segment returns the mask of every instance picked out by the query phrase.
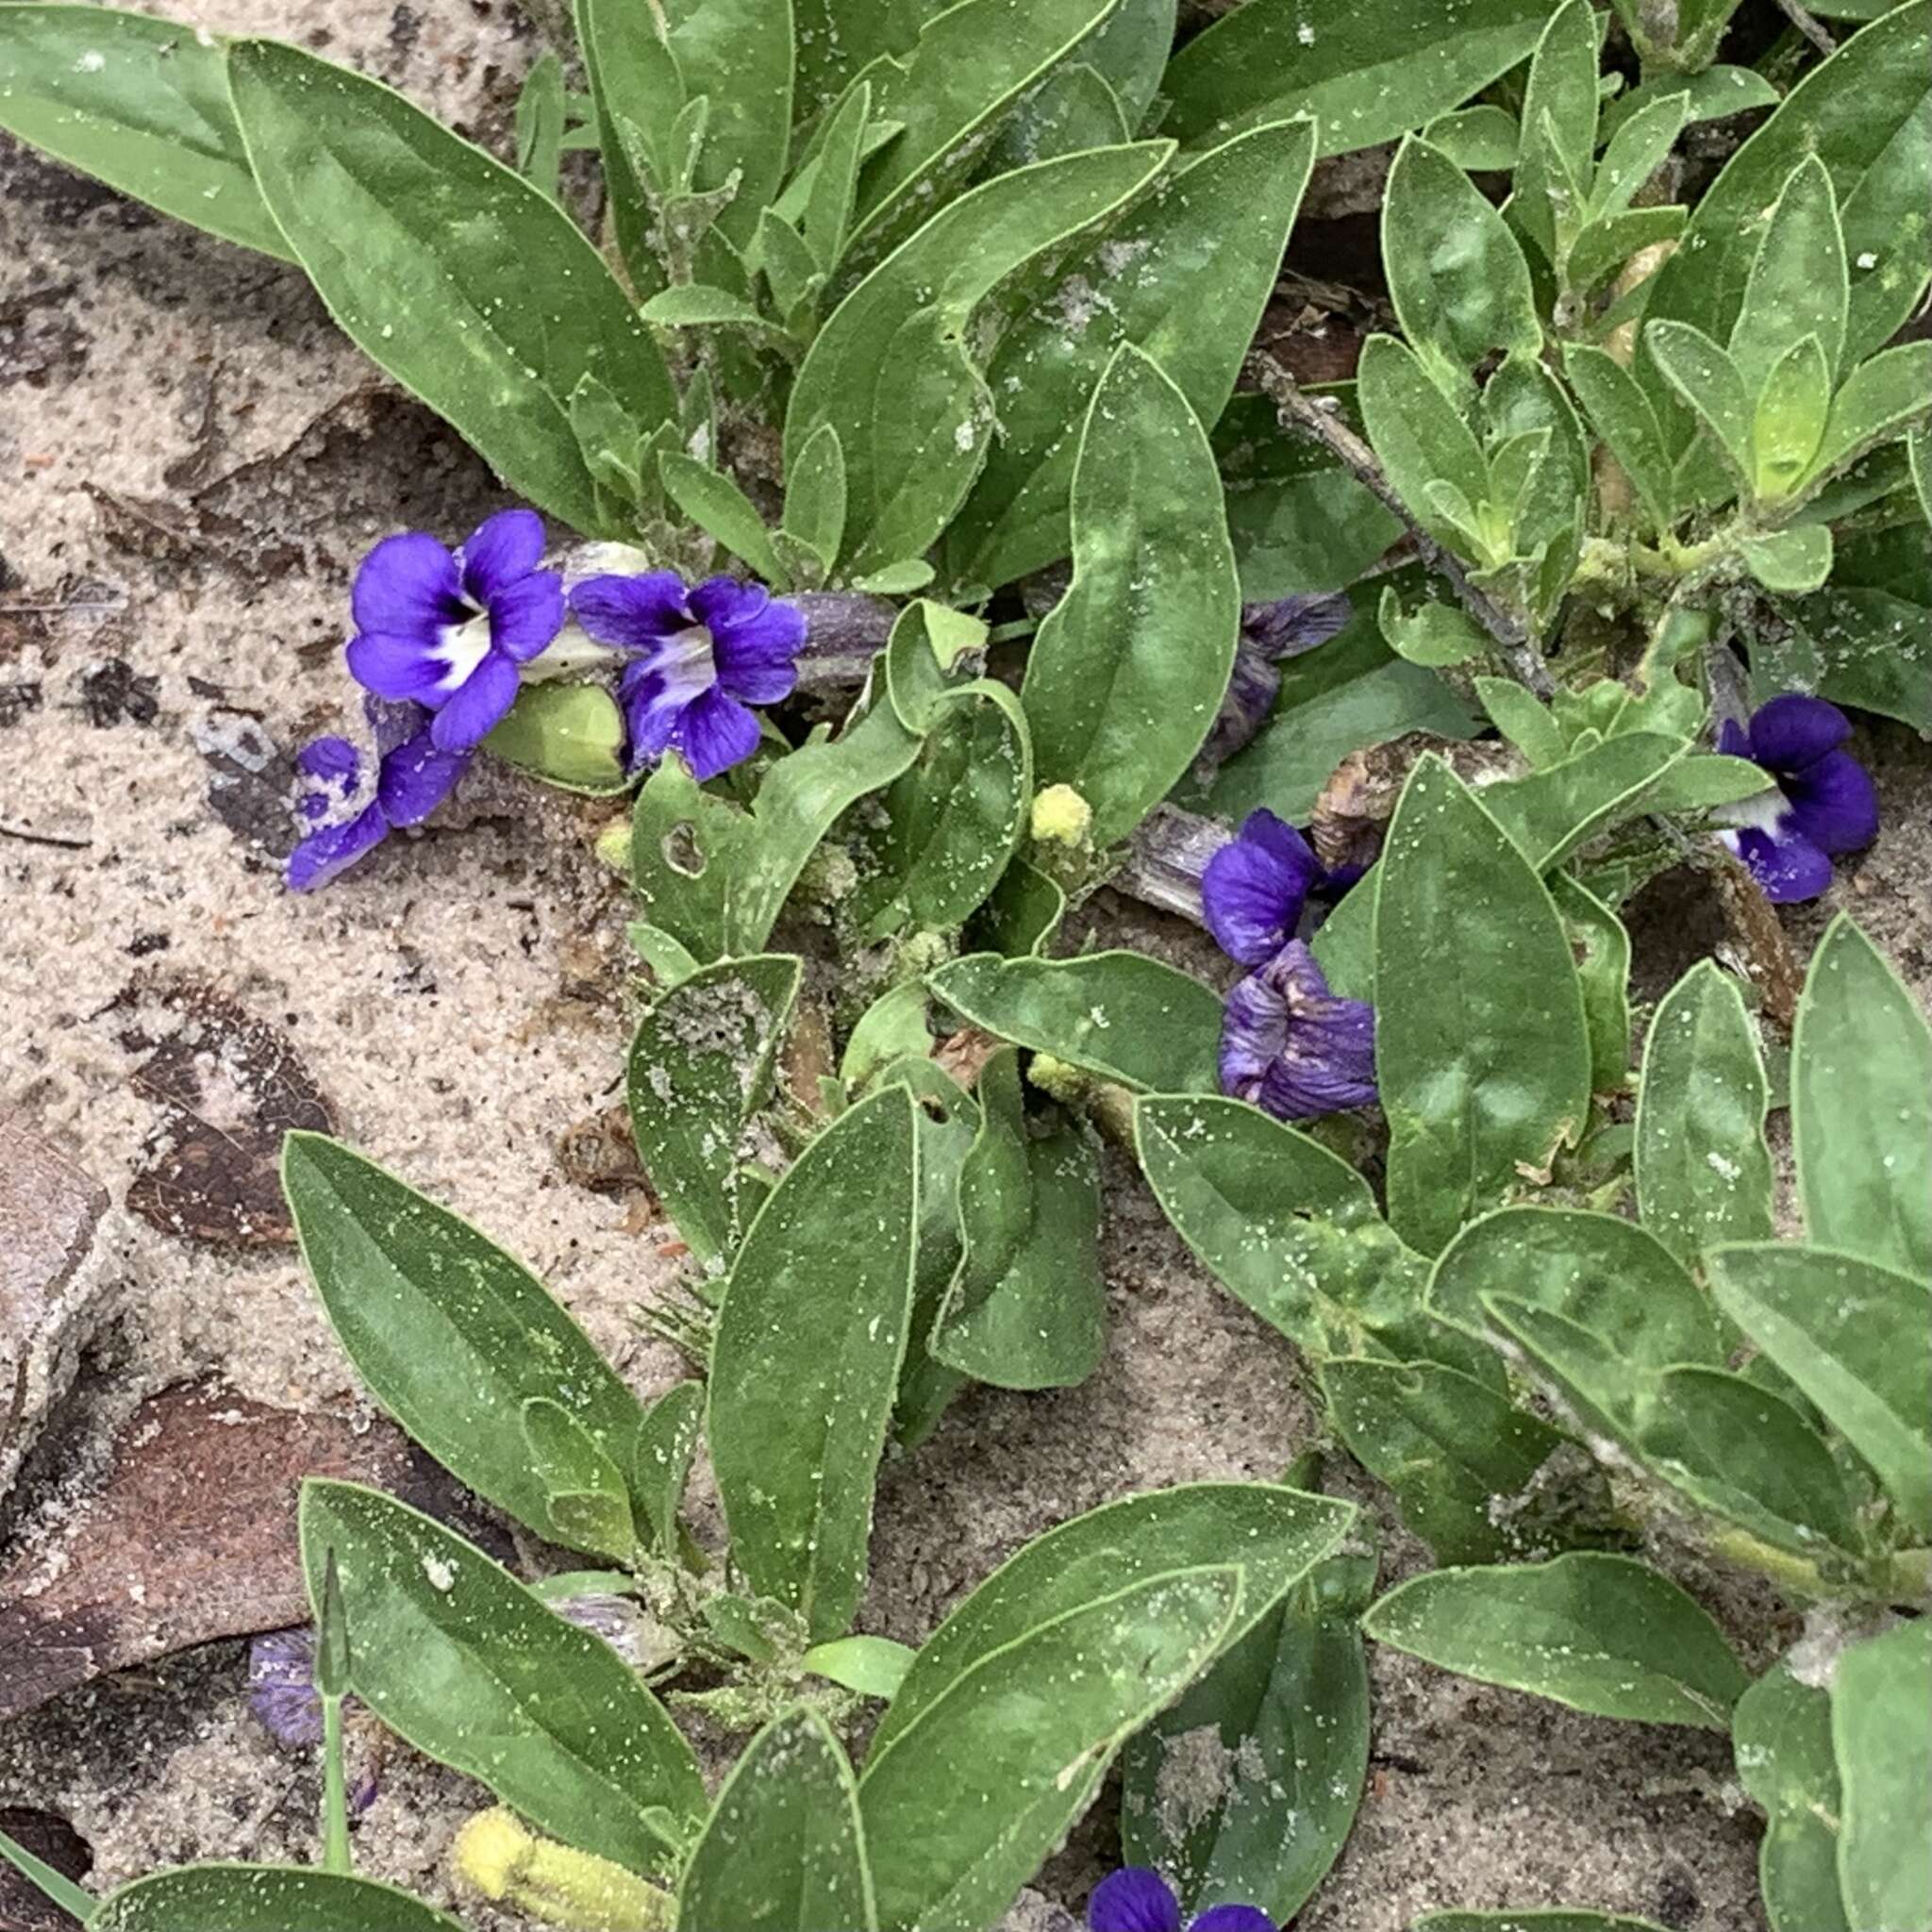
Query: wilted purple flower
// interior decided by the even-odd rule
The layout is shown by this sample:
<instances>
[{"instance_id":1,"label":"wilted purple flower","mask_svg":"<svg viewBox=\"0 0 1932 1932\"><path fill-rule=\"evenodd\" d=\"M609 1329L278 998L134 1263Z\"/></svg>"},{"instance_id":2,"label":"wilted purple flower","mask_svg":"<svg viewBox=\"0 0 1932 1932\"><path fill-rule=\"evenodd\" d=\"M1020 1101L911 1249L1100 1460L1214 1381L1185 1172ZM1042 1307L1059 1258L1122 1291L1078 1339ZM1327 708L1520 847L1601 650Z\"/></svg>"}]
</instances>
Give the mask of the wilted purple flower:
<instances>
[{"instance_id":1,"label":"wilted purple flower","mask_svg":"<svg viewBox=\"0 0 1932 1932\"><path fill-rule=\"evenodd\" d=\"M365 699L365 711L376 739L374 761L350 741L334 735L316 739L297 753L296 763L303 780L295 809L307 832L288 859L285 874L289 888L302 892L325 884L378 845L393 828L419 824L445 799L471 762L471 752L441 750L434 744L429 713L419 704L391 702L372 696Z\"/></svg>"},{"instance_id":2,"label":"wilted purple flower","mask_svg":"<svg viewBox=\"0 0 1932 1932\"><path fill-rule=\"evenodd\" d=\"M1128 1867L1110 1874L1093 1891L1087 1906L1090 1932L1184 1932L1179 1899L1165 1880L1152 1869ZM1258 1907L1244 1904L1221 1904L1188 1920L1185 1932L1275 1932L1275 1921Z\"/></svg>"},{"instance_id":3,"label":"wilted purple flower","mask_svg":"<svg viewBox=\"0 0 1932 1932\"><path fill-rule=\"evenodd\" d=\"M1234 663L1223 705L1199 756L1199 763L1215 768L1253 740L1273 709L1282 680L1281 664L1326 641L1343 629L1353 611L1345 594L1315 596L1303 595L1243 605Z\"/></svg>"},{"instance_id":4,"label":"wilted purple flower","mask_svg":"<svg viewBox=\"0 0 1932 1932\"><path fill-rule=\"evenodd\" d=\"M590 577L571 591L571 611L588 636L631 655L619 684L630 733L633 767L677 750L701 782L751 757L759 741L759 723L747 705L768 705L790 695L797 680L795 659L806 639L805 618L793 604L771 598L764 587L717 575L689 589L674 572Z\"/></svg>"},{"instance_id":5,"label":"wilted purple flower","mask_svg":"<svg viewBox=\"0 0 1932 1932\"><path fill-rule=\"evenodd\" d=\"M287 1749L320 1744L324 1730L322 1702L314 1684L315 1639L313 1627L304 1626L256 1636L249 1646L248 1674L251 1710L260 1724Z\"/></svg>"},{"instance_id":6,"label":"wilted purple flower","mask_svg":"<svg viewBox=\"0 0 1932 1932\"><path fill-rule=\"evenodd\" d=\"M1367 1003L1334 995L1307 944L1291 940L1230 991L1225 1004L1219 1063L1222 1091L1251 1102L1280 1120L1305 1119L1372 1103L1375 1098L1374 1010Z\"/></svg>"},{"instance_id":7,"label":"wilted purple flower","mask_svg":"<svg viewBox=\"0 0 1932 1932\"><path fill-rule=\"evenodd\" d=\"M521 665L539 655L556 637L565 620L562 580L557 572L539 568L545 541L541 520L530 509L511 509L488 518L456 555L427 532L408 532L383 540L363 558L352 591L352 610L358 630L346 649L353 677L381 698L420 702L433 712L429 734L437 750L452 752L473 748L507 714L517 697Z\"/></svg>"},{"instance_id":8,"label":"wilted purple flower","mask_svg":"<svg viewBox=\"0 0 1932 1932\"><path fill-rule=\"evenodd\" d=\"M1878 808L1873 781L1858 761L1841 747L1853 728L1839 708L1815 697L1787 692L1757 708L1746 726L1726 719L1718 732L1719 750L1758 763L1775 781L1762 793L1721 809L1713 815L1738 828L1721 834L1725 843L1745 862L1773 904L1800 902L1819 897L1831 883L1833 856L1861 849L1877 835Z\"/></svg>"},{"instance_id":9,"label":"wilted purple flower","mask_svg":"<svg viewBox=\"0 0 1932 1932\"><path fill-rule=\"evenodd\" d=\"M1260 808L1246 816L1236 837L1209 858L1201 881L1204 922L1223 950L1241 964L1257 967L1274 956L1294 935L1307 894L1324 877L1324 867L1302 833L1270 810Z\"/></svg>"}]
</instances>

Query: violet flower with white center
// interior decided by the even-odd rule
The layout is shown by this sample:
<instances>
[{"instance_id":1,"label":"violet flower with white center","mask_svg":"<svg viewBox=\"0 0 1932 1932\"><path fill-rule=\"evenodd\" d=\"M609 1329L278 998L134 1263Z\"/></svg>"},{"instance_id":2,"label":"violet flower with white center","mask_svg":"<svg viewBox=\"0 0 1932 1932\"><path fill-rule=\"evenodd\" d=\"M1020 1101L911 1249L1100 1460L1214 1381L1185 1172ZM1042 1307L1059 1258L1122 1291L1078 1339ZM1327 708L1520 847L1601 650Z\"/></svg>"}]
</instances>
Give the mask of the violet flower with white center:
<instances>
[{"instance_id":1,"label":"violet flower with white center","mask_svg":"<svg viewBox=\"0 0 1932 1932\"><path fill-rule=\"evenodd\" d=\"M1301 831L1264 808L1246 816L1236 837L1209 858L1202 877L1203 922L1224 952L1240 963L1252 967L1264 964L1293 938L1308 893L1324 879L1324 867Z\"/></svg>"},{"instance_id":2,"label":"violet flower with white center","mask_svg":"<svg viewBox=\"0 0 1932 1932\"><path fill-rule=\"evenodd\" d=\"M675 749L701 783L751 757L759 742L759 723L748 705L769 705L789 696L798 680L795 659L806 640L806 622L796 605L772 598L764 587L720 575L690 588L672 571L591 577L572 590L571 611L586 635L630 656L620 678L620 693L630 732L632 769Z\"/></svg>"},{"instance_id":3,"label":"violet flower with white center","mask_svg":"<svg viewBox=\"0 0 1932 1932\"><path fill-rule=\"evenodd\" d=\"M431 710L430 738L437 751L460 752L475 746L509 710L518 693L521 666L542 652L563 626L564 596L559 573L540 568L545 540L541 520L529 509L511 509L487 518L457 554L426 532L408 532L383 540L363 558L352 591L352 610L358 630L347 647L348 669L358 683L382 698L418 702Z\"/></svg>"},{"instance_id":4,"label":"violet flower with white center","mask_svg":"<svg viewBox=\"0 0 1932 1932\"><path fill-rule=\"evenodd\" d=\"M296 764L304 781L295 810L307 832L286 861L285 879L291 891L307 891L327 883L380 844L391 830L422 822L447 797L471 762L472 753L441 750L434 744L430 715L420 704L390 702L371 695L363 707L376 740L374 762L353 742L335 735L316 739L297 753Z\"/></svg>"},{"instance_id":5,"label":"violet flower with white center","mask_svg":"<svg viewBox=\"0 0 1932 1932\"><path fill-rule=\"evenodd\" d=\"M1095 1889L1089 1901L1087 1916L1090 1932L1276 1932L1275 1920L1253 1905L1229 1903L1213 1906L1183 1924L1179 1901L1172 1887L1154 1870L1128 1866L1111 1874Z\"/></svg>"},{"instance_id":6,"label":"violet flower with white center","mask_svg":"<svg viewBox=\"0 0 1932 1932\"><path fill-rule=\"evenodd\" d=\"M1370 1104L1377 1098L1374 1067L1374 1014L1371 1005L1334 994L1307 945L1292 940L1229 991L1225 1005L1219 1059L1220 1083L1224 1092L1250 1101L1279 1120L1300 1120Z\"/></svg>"},{"instance_id":7,"label":"violet flower with white center","mask_svg":"<svg viewBox=\"0 0 1932 1932\"><path fill-rule=\"evenodd\" d=\"M1858 850L1872 841L1879 828L1876 793L1870 776L1853 756L1840 748L1851 733L1851 724L1837 707L1816 697L1789 693L1772 699L1754 712L1746 726L1725 719L1718 734L1718 750L1759 764L1774 782L1763 792L1712 814L1736 828L1720 834L1726 845L1744 861L1772 903L1796 903L1819 897L1831 883L1833 856Z\"/></svg>"},{"instance_id":8,"label":"violet flower with white center","mask_svg":"<svg viewBox=\"0 0 1932 1932\"><path fill-rule=\"evenodd\" d=\"M1214 769L1254 739L1272 711L1281 686L1281 664L1330 640L1347 625L1353 609L1345 595L1301 595L1243 606L1235 658L1226 693L1196 762Z\"/></svg>"}]
</instances>

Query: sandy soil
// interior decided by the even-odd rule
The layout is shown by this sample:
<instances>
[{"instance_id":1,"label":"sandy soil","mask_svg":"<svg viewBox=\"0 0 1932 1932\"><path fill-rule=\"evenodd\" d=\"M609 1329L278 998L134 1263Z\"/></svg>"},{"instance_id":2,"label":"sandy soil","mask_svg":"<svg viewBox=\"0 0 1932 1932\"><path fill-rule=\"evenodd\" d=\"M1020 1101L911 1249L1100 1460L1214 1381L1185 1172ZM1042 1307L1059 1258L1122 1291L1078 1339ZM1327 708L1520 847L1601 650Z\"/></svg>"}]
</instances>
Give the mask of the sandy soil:
<instances>
[{"instance_id":1,"label":"sandy soil","mask_svg":"<svg viewBox=\"0 0 1932 1932\"><path fill-rule=\"evenodd\" d=\"M156 1003L210 990L277 1040L347 1138L487 1227L541 1270L641 1391L666 1384L677 1365L628 1320L675 1272L634 1193L591 1190L562 1143L616 1097L627 1013L617 891L587 852L600 815L502 779L458 803L458 824L394 844L350 879L307 901L279 888L275 757L347 711L338 663L352 562L377 535L410 525L457 539L502 497L452 435L377 382L294 273L176 228L0 142L0 1103L14 1106L110 1192L92 1255L88 1404L35 1492L58 1484L142 1394L210 1372L242 1395L287 1407L353 1403L350 1378L289 1249L252 1230L142 1214L134 1178L177 1150L151 1074ZM1757 1932L1755 1832L1720 1739L1588 1720L1381 1655L1372 1789L1343 1864L1298 1923L1303 1932L1400 1932L1424 1906L1577 1903L1648 1915L1676 1932ZM865 1627L915 1641L972 1582L1033 1533L1108 1496L1192 1476L1278 1474L1313 1424L1292 1353L1194 1269L1125 1164L1110 1159L1107 1256L1113 1328L1106 1365L1083 1389L1048 1399L974 1392L883 1484ZM314 1783L246 1715L241 1646L228 1642L68 1694L0 1733L0 1801L61 1811L92 1845L101 1882L182 1857L310 1856ZM484 139L500 140L536 30L504 0L391 8L367 0L213 0L183 12L212 26L272 29L380 74ZM1872 748L1884 778L1889 832L1828 902L1849 905L1923 989L1932 969L1924 828L1932 813L1923 746L1890 728ZM476 1790L407 1759L393 1766L358 1838L365 1864L440 1895L439 1860ZM1077 1907L1109 1853L1104 1814L1085 1824L1041 1882L1048 1897ZM1757 1605L1711 1599L1756 1652L1770 1638ZM221 1129L224 1071L213 1066L204 1113ZM1398 1532L1388 1547L1396 1573L1418 1559Z\"/></svg>"}]
</instances>

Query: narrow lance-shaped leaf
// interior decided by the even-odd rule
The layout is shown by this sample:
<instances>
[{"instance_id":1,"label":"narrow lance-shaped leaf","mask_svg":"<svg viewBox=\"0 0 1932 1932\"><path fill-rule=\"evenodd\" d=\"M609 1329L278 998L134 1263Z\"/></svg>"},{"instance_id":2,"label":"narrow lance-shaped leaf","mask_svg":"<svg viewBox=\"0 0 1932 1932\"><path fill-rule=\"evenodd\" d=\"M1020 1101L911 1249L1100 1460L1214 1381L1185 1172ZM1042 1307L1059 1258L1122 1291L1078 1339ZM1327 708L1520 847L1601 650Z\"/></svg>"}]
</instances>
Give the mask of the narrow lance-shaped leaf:
<instances>
[{"instance_id":1,"label":"narrow lance-shaped leaf","mask_svg":"<svg viewBox=\"0 0 1932 1932\"><path fill-rule=\"evenodd\" d=\"M1726 1730L1730 1709L1750 1681L1715 1624L1692 1598L1662 1574L1627 1557L1577 1551L1539 1565L1442 1570L1419 1575L1382 1597L1362 1620L1374 1639L1466 1676L1524 1690L1596 1715Z\"/></svg>"},{"instance_id":2,"label":"narrow lance-shaped leaf","mask_svg":"<svg viewBox=\"0 0 1932 1932\"><path fill-rule=\"evenodd\" d=\"M1922 1279L1932 1279L1932 1027L1883 956L1849 917L1840 916L1828 929L1812 960L1796 1019L1791 1061L1791 1115L1801 1198L1808 1233L1821 1244L1858 1254Z\"/></svg>"},{"instance_id":3,"label":"narrow lance-shaped leaf","mask_svg":"<svg viewBox=\"0 0 1932 1932\"><path fill-rule=\"evenodd\" d=\"M387 1885L371 1879L294 1867L225 1863L190 1866L153 1874L125 1886L104 1900L87 1922L92 1932L206 1932L218 1924L225 1932L336 1932L351 1924L359 1932L460 1932L456 1921Z\"/></svg>"},{"instance_id":4,"label":"narrow lance-shaped leaf","mask_svg":"<svg viewBox=\"0 0 1932 1932\"><path fill-rule=\"evenodd\" d=\"M1842 351L1849 301L1847 265L1829 169L1816 154L1806 156L1785 182L1765 225L1727 347L1750 394L1756 397L1790 349L1808 336L1818 338L1829 375L1837 375Z\"/></svg>"},{"instance_id":5,"label":"narrow lance-shaped leaf","mask_svg":"<svg viewBox=\"0 0 1932 1932\"><path fill-rule=\"evenodd\" d=\"M818 1712L801 1707L778 1717L756 1737L734 1766L691 1857L679 1887L679 1926L700 1932L806 1932L833 1927L870 1932L876 1926L855 1777L840 1741Z\"/></svg>"},{"instance_id":6,"label":"narrow lance-shaped leaf","mask_svg":"<svg viewBox=\"0 0 1932 1932\"><path fill-rule=\"evenodd\" d=\"M303 1561L311 1599L319 1602L328 1556L334 1554L355 1639L351 1672L355 1691L392 1730L434 1758L478 1779L540 1829L641 1873L661 1870L704 1806L704 1787L689 1747L655 1696L602 1640L566 1622L473 1544L390 1497L354 1485L312 1479L304 1484L300 1519Z\"/></svg>"},{"instance_id":7,"label":"narrow lance-shaped leaf","mask_svg":"<svg viewBox=\"0 0 1932 1932\"><path fill-rule=\"evenodd\" d=\"M1464 1222L1503 1199L1521 1181L1520 1165L1541 1170L1587 1118L1591 1074L1590 1041L1579 981L1559 914L1529 861L1446 765L1430 755L1417 763L1389 832L1376 903L1377 1083L1392 1134L1389 1160L1390 1217L1398 1234L1424 1253L1438 1252Z\"/></svg>"},{"instance_id":8,"label":"narrow lance-shaped leaf","mask_svg":"<svg viewBox=\"0 0 1932 1932\"><path fill-rule=\"evenodd\" d=\"M1072 784L1092 808L1092 837L1098 845L1124 838L1185 772L1206 738L1226 689L1239 628L1240 594L1212 451L1184 395L1143 352L1127 343L1118 351L1090 403L1073 485L1073 580L1065 595L1041 623L1029 655L1022 696L1032 733L1039 781Z\"/></svg>"},{"instance_id":9,"label":"narrow lance-shaped leaf","mask_svg":"<svg viewBox=\"0 0 1932 1932\"><path fill-rule=\"evenodd\" d=\"M756 232L760 212L776 196L785 167L791 124L794 37L791 0L659 0L667 30L666 40L690 98L706 97L709 103L703 148L692 186L698 192L733 189L717 218L719 230L741 249Z\"/></svg>"},{"instance_id":10,"label":"narrow lance-shaped leaf","mask_svg":"<svg viewBox=\"0 0 1932 1932\"><path fill-rule=\"evenodd\" d=\"M364 1158L319 1134L291 1133L284 1143L283 1182L305 1259L343 1349L373 1393L458 1478L541 1534L558 1535L550 1515L551 1490L532 1465L521 1429L525 1404L535 1398L558 1404L620 1470L629 1470L643 1412L635 1397L575 1323L526 1269L474 1227Z\"/></svg>"},{"instance_id":11,"label":"narrow lance-shaped leaf","mask_svg":"<svg viewBox=\"0 0 1932 1932\"><path fill-rule=\"evenodd\" d=\"M1631 1062L1631 1027L1628 985L1631 948L1629 935L1616 914L1569 874L1558 871L1546 877L1575 953L1591 1045L1592 1090L1599 1093L1615 1093L1626 1084Z\"/></svg>"},{"instance_id":12,"label":"narrow lance-shaped leaf","mask_svg":"<svg viewBox=\"0 0 1932 1932\"><path fill-rule=\"evenodd\" d=\"M22 4L0 8L0 128L177 219L283 260L295 258L256 185L226 89L225 44L212 36L160 18L97 6Z\"/></svg>"},{"instance_id":13,"label":"narrow lance-shaped leaf","mask_svg":"<svg viewBox=\"0 0 1932 1932\"><path fill-rule=\"evenodd\" d=\"M675 400L662 356L591 243L547 196L379 83L281 43L247 40L233 46L228 68L236 111L262 194L336 320L366 354L455 426L514 489L576 527L597 529L601 508L570 420L570 399L586 375L597 377L647 427L674 413Z\"/></svg>"},{"instance_id":14,"label":"narrow lance-shaped leaf","mask_svg":"<svg viewBox=\"0 0 1932 1932\"><path fill-rule=\"evenodd\" d=\"M754 1589L798 1611L815 1641L843 1634L862 1594L875 1474L906 1345L913 1278L917 1177L912 1098L904 1087L889 1087L852 1108L824 1131L778 1183L744 1240L730 1279L712 1344L708 1441L730 1530L734 1560Z\"/></svg>"}]
</instances>

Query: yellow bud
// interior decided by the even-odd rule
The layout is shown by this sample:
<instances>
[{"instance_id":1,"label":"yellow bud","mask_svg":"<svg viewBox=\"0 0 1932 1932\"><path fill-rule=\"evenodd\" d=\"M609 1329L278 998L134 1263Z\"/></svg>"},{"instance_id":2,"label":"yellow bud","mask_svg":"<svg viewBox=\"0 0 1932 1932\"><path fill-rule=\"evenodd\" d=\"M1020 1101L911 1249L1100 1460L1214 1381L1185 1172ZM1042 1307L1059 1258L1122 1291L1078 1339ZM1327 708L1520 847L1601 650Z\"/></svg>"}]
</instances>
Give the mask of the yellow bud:
<instances>
[{"instance_id":1,"label":"yellow bud","mask_svg":"<svg viewBox=\"0 0 1932 1932\"><path fill-rule=\"evenodd\" d=\"M1036 794L1032 807L1031 828L1035 840L1077 847L1086 841L1091 829L1092 814L1091 806L1077 790L1062 782L1049 786Z\"/></svg>"},{"instance_id":2,"label":"yellow bud","mask_svg":"<svg viewBox=\"0 0 1932 1932\"><path fill-rule=\"evenodd\" d=\"M1091 1077L1081 1070L1044 1053L1035 1053L1028 1064L1026 1077L1031 1085L1066 1105L1075 1105L1083 1099L1093 1084Z\"/></svg>"},{"instance_id":3,"label":"yellow bud","mask_svg":"<svg viewBox=\"0 0 1932 1932\"><path fill-rule=\"evenodd\" d=\"M612 821L597 837L594 846L596 857L607 865L622 874L628 874L631 868L631 824L628 817L621 817Z\"/></svg>"},{"instance_id":4,"label":"yellow bud","mask_svg":"<svg viewBox=\"0 0 1932 1932\"><path fill-rule=\"evenodd\" d=\"M534 1919L575 1932L670 1932L676 1915L674 1896L610 1860L532 1835L509 1810L499 1807L477 1814L465 1824L453 1843L452 1859L459 1880L488 1900L508 1905Z\"/></svg>"}]
</instances>

